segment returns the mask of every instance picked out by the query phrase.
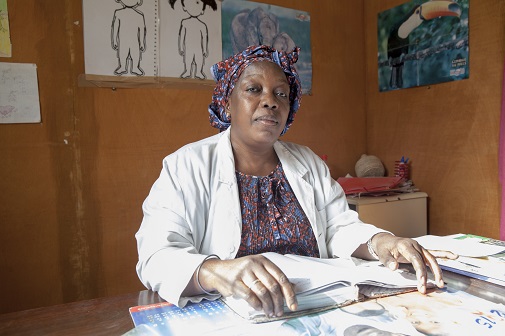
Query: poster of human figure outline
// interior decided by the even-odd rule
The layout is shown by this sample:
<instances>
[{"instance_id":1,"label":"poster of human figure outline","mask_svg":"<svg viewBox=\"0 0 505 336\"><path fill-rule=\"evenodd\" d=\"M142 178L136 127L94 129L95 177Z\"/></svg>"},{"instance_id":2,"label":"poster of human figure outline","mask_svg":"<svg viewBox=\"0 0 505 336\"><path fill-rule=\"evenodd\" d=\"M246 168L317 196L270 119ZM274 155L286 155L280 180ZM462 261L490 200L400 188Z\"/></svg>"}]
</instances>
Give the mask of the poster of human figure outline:
<instances>
[{"instance_id":1,"label":"poster of human figure outline","mask_svg":"<svg viewBox=\"0 0 505 336\"><path fill-rule=\"evenodd\" d=\"M156 57L156 34L158 21L158 0L83 0L85 56L85 64L86 74L107 76L140 77L144 76L153 77L158 76L158 71Z\"/></svg>"},{"instance_id":2,"label":"poster of human figure outline","mask_svg":"<svg viewBox=\"0 0 505 336\"><path fill-rule=\"evenodd\" d=\"M469 0L445 1L413 0L404 4L382 12L378 14L378 75L380 92L465 79L469 78L469 45L468 41L469 23Z\"/></svg>"},{"instance_id":3,"label":"poster of human figure outline","mask_svg":"<svg viewBox=\"0 0 505 336\"><path fill-rule=\"evenodd\" d=\"M119 76L124 74L129 73L139 76L143 76L144 72L141 67L142 54L145 50L146 46L146 36L147 32L144 13L137 8L142 5L143 0L114 0L122 4L124 8L116 9L112 20L111 37L111 44L113 49L117 51L118 67L114 70L114 74Z\"/></svg>"},{"instance_id":4,"label":"poster of human figure outline","mask_svg":"<svg viewBox=\"0 0 505 336\"><path fill-rule=\"evenodd\" d=\"M222 32L223 58L228 57L242 50L251 45L263 44L272 46L279 50L292 50L295 45L301 48L298 61L295 65L300 77L304 94L310 94L312 89L312 64L310 30L310 13L303 11L250 1L240 1L224 0L222 6Z\"/></svg>"},{"instance_id":5,"label":"poster of human figure outline","mask_svg":"<svg viewBox=\"0 0 505 336\"><path fill-rule=\"evenodd\" d=\"M85 70L87 75L126 77L167 77L205 79L211 79L210 66L222 59L221 40L221 13L219 0L138 0L83 0L85 59ZM194 36L207 31L207 36L197 40ZM184 39L182 32L186 33Z\"/></svg>"},{"instance_id":6,"label":"poster of human figure outline","mask_svg":"<svg viewBox=\"0 0 505 336\"><path fill-rule=\"evenodd\" d=\"M175 77L186 79L212 80L210 67L222 59L221 42L221 0L160 0L160 77Z\"/></svg>"}]
</instances>

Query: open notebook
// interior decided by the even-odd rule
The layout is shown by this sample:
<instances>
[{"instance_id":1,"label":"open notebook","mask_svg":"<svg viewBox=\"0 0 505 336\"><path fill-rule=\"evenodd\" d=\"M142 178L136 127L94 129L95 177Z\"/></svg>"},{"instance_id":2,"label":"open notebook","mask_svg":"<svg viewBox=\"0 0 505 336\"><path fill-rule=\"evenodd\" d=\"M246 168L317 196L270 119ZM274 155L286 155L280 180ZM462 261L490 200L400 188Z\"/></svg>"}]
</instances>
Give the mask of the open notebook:
<instances>
[{"instance_id":1,"label":"open notebook","mask_svg":"<svg viewBox=\"0 0 505 336\"><path fill-rule=\"evenodd\" d=\"M298 310L294 312L285 307L285 313L282 319L306 314L343 306L370 298L382 297L417 290L417 280L415 275L407 270L400 269L396 271L392 271L383 266L378 262L369 262L356 259L322 259L290 255L283 255L269 252L262 254L277 265L286 275L294 286L298 302ZM265 322L274 320L279 318L270 318L261 311L256 311L250 307L246 301L231 297L221 298L230 308L245 319L255 322ZM435 287L434 283L430 281L427 287Z\"/></svg>"}]
</instances>

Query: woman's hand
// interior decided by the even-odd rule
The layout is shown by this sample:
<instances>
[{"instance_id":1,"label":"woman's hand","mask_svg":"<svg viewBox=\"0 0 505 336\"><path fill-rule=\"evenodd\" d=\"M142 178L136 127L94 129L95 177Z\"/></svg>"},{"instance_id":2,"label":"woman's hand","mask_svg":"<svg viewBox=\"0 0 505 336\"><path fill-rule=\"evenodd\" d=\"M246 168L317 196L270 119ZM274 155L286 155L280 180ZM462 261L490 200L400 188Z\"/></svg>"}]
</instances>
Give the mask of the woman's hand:
<instances>
[{"instance_id":1,"label":"woman's hand","mask_svg":"<svg viewBox=\"0 0 505 336\"><path fill-rule=\"evenodd\" d=\"M292 285L284 273L274 264L262 255L252 255L231 260L210 259L204 262L200 270L199 279L200 283L204 289L210 292L215 290L224 296L230 296L246 300L250 306L257 310L263 310L266 315L271 317L282 316L284 311L284 300L288 308L293 311L297 309L297 304L296 295Z\"/></svg>"},{"instance_id":2,"label":"woman's hand","mask_svg":"<svg viewBox=\"0 0 505 336\"><path fill-rule=\"evenodd\" d=\"M396 270L400 263L411 263L415 271L418 282L418 289L422 294L426 293L427 271L426 265L430 268L434 275L436 284L439 288L443 288L444 284L442 276L442 272L435 257L441 257L455 260L458 256L451 252L445 251L429 251L425 249L414 239L397 237L388 233L378 233L372 239L371 246L379 258L381 263L392 270Z\"/></svg>"}]
</instances>

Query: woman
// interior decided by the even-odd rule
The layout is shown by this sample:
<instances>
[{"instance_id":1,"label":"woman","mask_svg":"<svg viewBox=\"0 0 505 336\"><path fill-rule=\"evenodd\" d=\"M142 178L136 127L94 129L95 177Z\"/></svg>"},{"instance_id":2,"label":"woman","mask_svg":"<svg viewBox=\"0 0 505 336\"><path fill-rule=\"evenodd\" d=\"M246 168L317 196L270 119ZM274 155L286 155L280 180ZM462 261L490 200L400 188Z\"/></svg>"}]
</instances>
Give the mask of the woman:
<instances>
[{"instance_id":1,"label":"woman","mask_svg":"<svg viewBox=\"0 0 505 336\"><path fill-rule=\"evenodd\" d=\"M293 65L297 61L299 48L290 53L278 51L266 46L254 46L213 66L212 71L217 83L209 109L211 125L219 129L219 134L185 146L164 159L162 172L143 205L144 219L137 235L139 255L137 271L142 282L169 302L184 306L191 296L192 301L206 297L220 295L243 298L253 307L271 316L282 316L284 300L291 311L297 308L296 296L289 281L279 268L259 253L269 251L298 254L323 258L354 256L365 259L377 259L394 270L400 262L411 262L416 272L419 292L426 293L427 265L432 269L438 286L443 287L442 274L434 256L411 239L400 238L359 220L356 212L349 210L343 189L331 178L328 168L320 158L306 147L277 140L291 125L301 100L300 80Z\"/></svg>"}]
</instances>

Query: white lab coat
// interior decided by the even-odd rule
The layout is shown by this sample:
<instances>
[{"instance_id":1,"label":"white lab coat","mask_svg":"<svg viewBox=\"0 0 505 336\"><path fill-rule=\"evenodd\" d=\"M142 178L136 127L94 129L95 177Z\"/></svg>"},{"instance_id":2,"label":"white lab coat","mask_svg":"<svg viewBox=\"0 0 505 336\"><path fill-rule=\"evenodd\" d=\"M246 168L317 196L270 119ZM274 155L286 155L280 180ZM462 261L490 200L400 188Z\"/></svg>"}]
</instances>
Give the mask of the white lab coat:
<instances>
[{"instance_id":1,"label":"white lab coat","mask_svg":"<svg viewBox=\"0 0 505 336\"><path fill-rule=\"evenodd\" d=\"M157 291L162 298L181 307L189 300L181 296L197 267L207 255L216 254L222 259L231 259L235 257L241 243L241 233L242 217L229 129L224 132L185 146L165 158L160 176L153 186L143 205L144 217L140 228L136 235L139 255L137 270L140 279L147 288ZM336 257L349 257L357 247L382 230L360 221L356 212L349 209L343 189L330 175L329 169L319 157L307 147L277 140L274 147L292 189L310 222L316 238L321 258Z\"/></svg>"}]
</instances>

